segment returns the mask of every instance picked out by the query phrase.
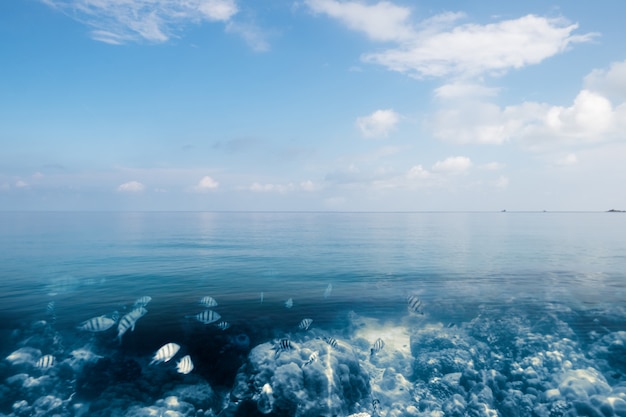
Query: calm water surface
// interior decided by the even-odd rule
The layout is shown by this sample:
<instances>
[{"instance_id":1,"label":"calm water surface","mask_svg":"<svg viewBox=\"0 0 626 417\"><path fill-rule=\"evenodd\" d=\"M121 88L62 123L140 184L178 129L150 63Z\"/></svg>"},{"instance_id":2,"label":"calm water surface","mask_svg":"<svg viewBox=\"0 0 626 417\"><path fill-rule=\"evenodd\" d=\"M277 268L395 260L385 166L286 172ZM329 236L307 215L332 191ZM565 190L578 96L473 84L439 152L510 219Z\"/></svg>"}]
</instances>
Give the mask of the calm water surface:
<instances>
[{"instance_id":1,"label":"calm water surface","mask_svg":"<svg viewBox=\"0 0 626 417\"><path fill-rule=\"evenodd\" d=\"M626 216L617 213L175 213L0 213L0 311L3 327L41 313L50 299L87 317L103 308L127 303L142 295L150 295L165 310L189 310L189 304L201 294L210 294L233 306L241 315L254 310L263 291L264 303L280 304L290 296L298 304L316 308L323 302L390 313L403 308L406 292L418 292L433 313L450 314L439 310L451 304L522 303L527 299L576 304L626 303ZM333 285L332 298L322 299L328 283Z\"/></svg>"}]
</instances>

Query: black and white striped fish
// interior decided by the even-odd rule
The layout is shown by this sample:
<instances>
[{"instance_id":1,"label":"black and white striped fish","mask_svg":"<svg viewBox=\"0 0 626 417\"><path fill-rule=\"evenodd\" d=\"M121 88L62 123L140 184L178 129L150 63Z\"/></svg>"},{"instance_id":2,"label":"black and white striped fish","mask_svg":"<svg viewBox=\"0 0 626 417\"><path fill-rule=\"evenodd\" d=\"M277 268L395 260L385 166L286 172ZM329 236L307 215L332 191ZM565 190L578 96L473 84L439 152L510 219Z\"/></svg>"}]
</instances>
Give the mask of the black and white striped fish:
<instances>
[{"instance_id":1,"label":"black and white striped fish","mask_svg":"<svg viewBox=\"0 0 626 417\"><path fill-rule=\"evenodd\" d=\"M336 348L338 344L337 340L335 338L331 337L324 337L324 339L323 340L333 348Z\"/></svg>"},{"instance_id":2,"label":"black and white striped fish","mask_svg":"<svg viewBox=\"0 0 626 417\"><path fill-rule=\"evenodd\" d=\"M213 323L221 319L221 315L218 313L212 310L205 310L195 315L190 315L185 317L189 318L193 318L200 322L204 324L208 324Z\"/></svg>"},{"instance_id":3,"label":"black and white striped fish","mask_svg":"<svg viewBox=\"0 0 626 417\"><path fill-rule=\"evenodd\" d=\"M102 332L108 330L116 324L116 321L106 316L98 316L85 321L78 325L77 327L79 330L91 332Z\"/></svg>"},{"instance_id":4,"label":"black and white striped fish","mask_svg":"<svg viewBox=\"0 0 626 417\"><path fill-rule=\"evenodd\" d=\"M377 399L373 399L372 402L372 406L373 412L372 416L374 417L379 416L380 410L379 412L380 405L380 401Z\"/></svg>"},{"instance_id":5,"label":"black and white striped fish","mask_svg":"<svg viewBox=\"0 0 626 417\"><path fill-rule=\"evenodd\" d=\"M157 351L154 355L152 361L148 364L150 365L163 362L167 362L173 358L180 349L180 345L175 343L171 342L164 345L160 348Z\"/></svg>"},{"instance_id":6,"label":"black and white striped fish","mask_svg":"<svg viewBox=\"0 0 626 417\"><path fill-rule=\"evenodd\" d=\"M383 349L384 345L384 341L380 338L378 338L374 343L371 349L370 350L371 355L375 355L374 354L379 352Z\"/></svg>"},{"instance_id":7,"label":"black and white striped fish","mask_svg":"<svg viewBox=\"0 0 626 417\"><path fill-rule=\"evenodd\" d=\"M273 349L276 350L275 357L278 358L279 354L283 352L291 350L296 349L296 348L295 344L291 342L292 341L286 338L282 339L278 340L275 344Z\"/></svg>"},{"instance_id":8,"label":"black and white striped fish","mask_svg":"<svg viewBox=\"0 0 626 417\"><path fill-rule=\"evenodd\" d=\"M304 318L306 319L302 319L298 326L300 330L308 330L313 321L313 320L309 318Z\"/></svg>"},{"instance_id":9,"label":"black and white striped fish","mask_svg":"<svg viewBox=\"0 0 626 417\"><path fill-rule=\"evenodd\" d=\"M55 301L51 301L47 304L46 308L46 312L52 323L53 321L53 324L56 320L56 308Z\"/></svg>"},{"instance_id":10,"label":"black and white striped fish","mask_svg":"<svg viewBox=\"0 0 626 417\"><path fill-rule=\"evenodd\" d=\"M319 356L319 355L317 351L314 351L309 357L309 358L305 363L304 361L303 366L305 366L309 365L318 360Z\"/></svg>"},{"instance_id":11,"label":"black and white striped fish","mask_svg":"<svg viewBox=\"0 0 626 417\"><path fill-rule=\"evenodd\" d=\"M133 332L137 321L137 320L144 316L148 311L143 307L139 307L131 311L122 317L119 322L118 327L118 334L117 338L121 344L123 334L124 335L130 328Z\"/></svg>"},{"instance_id":12,"label":"black and white striped fish","mask_svg":"<svg viewBox=\"0 0 626 417\"><path fill-rule=\"evenodd\" d=\"M205 296L200 300L200 304L208 308L218 306L218 304L216 300L213 297L209 296Z\"/></svg>"},{"instance_id":13,"label":"black and white striped fish","mask_svg":"<svg viewBox=\"0 0 626 417\"><path fill-rule=\"evenodd\" d=\"M415 295L412 294L407 297L407 305L409 312L423 315L422 302L420 298Z\"/></svg>"},{"instance_id":14,"label":"black and white striped fish","mask_svg":"<svg viewBox=\"0 0 626 417\"><path fill-rule=\"evenodd\" d=\"M333 287L331 283L330 282L324 292L324 298L326 299L331 295Z\"/></svg>"},{"instance_id":15,"label":"black and white striped fish","mask_svg":"<svg viewBox=\"0 0 626 417\"><path fill-rule=\"evenodd\" d=\"M177 371L182 374L187 374L191 372L194 368L194 365L189 355L185 355L177 364Z\"/></svg>"},{"instance_id":16,"label":"black and white striped fish","mask_svg":"<svg viewBox=\"0 0 626 417\"><path fill-rule=\"evenodd\" d=\"M54 366L56 362L56 358L52 355L44 355L37 361L35 365L37 368L44 369L48 369Z\"/></svg>"},{"instance_id":17,"label":"black and white striped fish","mask_svg":"<svg viewBox=\"0 0 626 417\"><path fill-rule=\"evenodd\" d=\"M216 324L216 325L220 330L224 331L231 327L230 323L229 323L226 321L221 321Z\"/></svg>"},{"instance_id":18,"label":"black and white striped fish","mask_svg":"<svg viewBox=\"0 0 626 417\"><path fill-rule=\"evenodd\" d=\"M136 300L133 306L133 310L134 309L141 307L145 307L149 304L152 299L152 297L148 296L142 296Z\"/></svg>"},{"instance_id":19,"label":"black and white striped fish","mask_svg":"<svg viewBox=\"0 0 626 417\"><path fill-rule=\"evenodd\" d=\"M294 303L292 298L289 298L285 303L285 307L289 309L292 308Z\"/></svg>"}]
</instances>

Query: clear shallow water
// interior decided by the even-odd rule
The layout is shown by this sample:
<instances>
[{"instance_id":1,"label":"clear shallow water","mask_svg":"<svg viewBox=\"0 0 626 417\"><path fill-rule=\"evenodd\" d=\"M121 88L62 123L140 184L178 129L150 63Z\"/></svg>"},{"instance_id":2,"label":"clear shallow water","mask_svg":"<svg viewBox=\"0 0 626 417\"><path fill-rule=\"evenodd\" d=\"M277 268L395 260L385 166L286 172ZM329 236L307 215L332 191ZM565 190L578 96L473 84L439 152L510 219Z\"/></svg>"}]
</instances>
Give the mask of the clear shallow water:
<instances>
[{"instance_id":1,"label":"clear shallow water","mask_svg":"<svg viewBox=\"0 0 626 417\"><path fill-rule=\"evenodd\" d=\"M143 365L160 345L172 340L184 341L188 350L196 353L198 370L194 374L227 391L251 348L282 337L305 340L293 335L301 318L313 318L316 329L357 341L353 328L358 316L403 325L413 340L421 339L413 333L438 325L462 329L472 335L480 319L501 320L511 311L535 323L549 312L565 312L561 319L583 339L591 342L590 331L602 337L625 330L626 278L626 215L619 213L0 213L0 329L3 335L0 352L5 357L27 343L33 324L41 319L67 347L55 349L59 362L70 356L70 346L85 346L105 357L122 353ZM117 347L115 329L92 336L76 330L76 325L89 318L118 311L122 315L131 310L134 301L143 294L153 297L147 313ZM233 326L225 332L184 317L202 311L198 299L209 294L220 302L216 310ZM244 333L250 342L216 378L215 363L220 360L220 351L232 349L234 337ZM424 315L407 325L406 294L416 294L423 302ZM379 385L372 381L367 400L354 401L351 411L372 411L368 403ZM406 376L417 390L416 364ZM308 415L279 408L269 412ZM16 371L5 363L4 378ZM54 300L54 321L46 306ZM295 305L288 310L283 304L290 297ZM323 296L328 284L333 285L330 297ZM15 397L0 412L8 413ZM158 399L147 396L146 407ZM409 361L420 361L414 350ZM67 378L81 375L82 367ZM36 348L45 353L45 342ZM25 395L14 389L12 396Z\"/></svg>"}]
</instances>

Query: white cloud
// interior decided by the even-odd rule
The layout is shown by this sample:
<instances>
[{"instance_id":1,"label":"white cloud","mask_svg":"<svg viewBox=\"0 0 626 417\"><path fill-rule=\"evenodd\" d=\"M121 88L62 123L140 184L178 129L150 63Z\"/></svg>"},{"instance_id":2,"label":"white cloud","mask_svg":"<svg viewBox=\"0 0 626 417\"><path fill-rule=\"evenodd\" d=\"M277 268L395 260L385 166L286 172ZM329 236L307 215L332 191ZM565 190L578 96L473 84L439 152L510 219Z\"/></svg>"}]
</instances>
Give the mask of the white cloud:
<instances>
[{"instance_id":1,"label":"white cloud","mask_svg":"<svg viewBox=\"0 0 626 417\"><path fill-rule=\"evenodd\" d=\"M294 183L282 184L275 184L269 183L263 184L255 182L249 186L249 190L255 192L267 192L286 193L295 189Z\"/></svg>"},{"instance_id":2,"label":"white cloud","mask_svg":"<svg viewBox=\"0 0 626 417\"><path fill-rule=\"evenodd\" d=\"M29 187L29 184L26 182L22 180L17 180L14 185L17 188L25 188Z\"/></svg>"},{"instance_id":3,"label":"white cloud","mask_svg":"<svg viewBox=\"0 0 626 417\"><path fill-rule=\"evenodd\" d=\"M315 13L324 14L339 20L352 30L363 32L372 40L381 41L401 41L411 39L414 35L413 30L407 21L411 12L409 8L399 6L387 1L382 1L372 5L367 5L360 2L352 1L341 2L334 0L304 0L308 7Z\"/></svg>"},{"instance_id":4,"label":"white cloud","mask_svg":"<svg viewBox=\"0 0 626 417\"><path fill-rule=\"evenodd\" d=\"M421 166L423 165L416 165L412 167L411 167L409 171L407 172L406 177L409 180L421 180L429 178L432 174L426 170Z\"/></svg>"},{"instance_id":5,"label":"white cloud","mask_svg":"<svg viewBox=\"0 0 626 417\"><path fill-rule=\"evenodd\" d=\"M613 63L608 70L602 69L594 69L584 80L584 84L587 89L598 92L607 97L614 97L622 100L626 100L626 60L621 62Z\"/></svg>"},{"instance_id":6,"label":"white cloud","mask_svg":"<svg viewBox=\"0 0 626 417\"><path fill-rule=\"evenodd\" d=\"M219 182L218 182L211 177L209 176L204 176L194 188L196 191L201 192L209 191L217 189L219 186Z\"/></svg>"},{"instance_id":7,"label":"white cloud","mask_svg":"<svg viewBox=\"0 0 626 417\"><path fill-rule=\"evenodd\" d=\"M585 144L620 139L619 133L626 125L626 103L615 108L607 98L591 90L581 90L570 106L549 105L545 103L529 102L504 107L488 102L476 100L454 102L438 111L434 116L432 125L433 135L440 139L456 143L499 144L515 139L536 151L555 144L564 145Z\"/></svg>"},{"instance_id":8,"label":"white cloud","mask_svg":"<svg viewBox=\"0 0 626 417\"><path fill-rule=\"evenodd\" d=\"M58 9L93 28L92 37L96 40L112 44L122 44L127 42L144 40L157 43L164 42L168 40L187 24L205 21L218 21L227 22L238 12L238 8L234 0L41 0L47 4Z\"/></svg>"},{"instance_id":9,"label":"white cloud","mask_svg":"<svg viewBox=\"0 0 626 417\"><path fill-rule=\"evenodd\" d=\"M465 172L471 168L472 164L471 160L467 157L461 156L457 156L453 157L449 157L442 161L439 161L434 164L431 171L438 173L453 174Z\"/></svg>"},{"instance_id":10,"label":"white cloud","mask_svg":"<svg viewBox=\"0 0 626 417\"><path fill-rule=\"evenodd\" d=\"M242 37L245 41L254 51L261 52L265 52L269 50L270 46L267 40L267 35L259 28L253 24L230 21L226 26L226 31L230 33L235 33Z\"/></svg>"},{"instance_id":11,"label":"white cloud","mask_svg":"<svg viewBox=\"0 0 626 417\"><path fill-rule=\"evenodd\" d=\"M489 162L491 163L487 163L479 167L481 168L488 171L495 171L499 170L504 169L505 165L501 163L497 162Z\"/></svg>"},{"instance_id":12,"label":"white cloud","mask_svg":"<svg viewBox=\"0 0 626 417\"><path fill-rule=\"evenodd\" d=\"M557 165L566 166L576 165L578 163L578 159L576 155L577 154L571 153L562 157L557 160Z\"/></svg>"},{"instance_id":13,"label":"white cloud","mask_svg":"<svg viewBox=\"0 0 626 417\"><path fill-rule=\"evenodd\" d=\"M560 18L548 18L530 14L522 17L483 25L474 23L458 24L459 20L465 16L461 13L441 13L416 24L411 22L411 9L385 1L369 5L353 1L340 2L335 0L307 0L306 4L313 12L324 14L340 21L352 30L365 33L372 41L395 42L396 46L382 52L368 53L361 58L366 62L380 64L391 70L408 74L415 77L474 76L485 74L497 75L512 69L535 64L564 51L573 43L588 42L597 34L573 35L578 26Z\"/></svg>"},{"instance_id":14,"label":"white cloud","mask_svg":"<svg viewBox=\"0 0 626 417\"><path fill-rule=\"evenodd\" d=\"M117 190L121 192L140 192L144 190L145 186L141 183L137 181L131 181L122 184L118 186Z\"/></svg>"},{"instance_id":15,"label":"white cloud","mask_svg":"<svg viewBox=\"0 0 626 417\"><path fill-rule=\"evenodd\" d=\"M282 194L290 192L299 191L311 192L319 190L322 187L310 180L306 180L297 184L290 182L286 184L264 183L255 182L250 185L247 189L254 192L267 193L278 193Z\"/></svg>"},{"instance_id":16,"label":"white cloud","mask_svg":"<svg viewBox=\"0 0 626 417\"><path fill-rule=\"evenodd\" d=\"M483 85L456 81L456 82L444 85L435 89L435 97L442 99L461 99L466 98L489 97L495 96L499 93L499 88L487 87Z\"/></svg>"},{"instance_id":17,"label":"white cloud","mask_svg":"<svg viewBox=\"0 0 626 417\"><path fill-rule=\"evenodd\" d=\"M509 178L503 175L493 182L493 184L496 188L503 189L508 188L510 182Z\"/></svg>"},{"instance_id":18,"label":"white cloud","mask_svg":"<svg viewBox=\"0 0 626 417\"><path fill-rule=\"evenodd\" d=\"M390 108L385 110L377 110L370 115L357 118L356 125L363 135L364 136L370 138L385 138L395 127L400 119L400 115Z\"/></svg>"}]
</instances>

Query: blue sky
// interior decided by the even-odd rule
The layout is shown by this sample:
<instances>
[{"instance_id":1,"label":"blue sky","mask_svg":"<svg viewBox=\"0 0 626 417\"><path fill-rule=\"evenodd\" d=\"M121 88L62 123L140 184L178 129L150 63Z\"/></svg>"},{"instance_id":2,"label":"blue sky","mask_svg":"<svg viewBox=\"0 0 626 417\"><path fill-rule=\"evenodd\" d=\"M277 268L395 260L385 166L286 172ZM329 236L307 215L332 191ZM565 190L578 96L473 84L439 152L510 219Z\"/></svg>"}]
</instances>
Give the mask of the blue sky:
<instances>
[{"instance_id":1,"label":"blue sky","mask_svg":"<svg viewBox=\"0 0 626 417\"><path fill-rule=\"evenodd\" d=\"M467 210L589 210L626 209L626 54L625 1L518 2L281 0L269 1L217 0L13 0L0 2L0 210L344 210L348 211Z\"/></svg>"}]
</instances>

